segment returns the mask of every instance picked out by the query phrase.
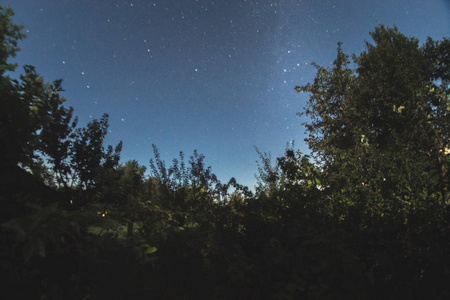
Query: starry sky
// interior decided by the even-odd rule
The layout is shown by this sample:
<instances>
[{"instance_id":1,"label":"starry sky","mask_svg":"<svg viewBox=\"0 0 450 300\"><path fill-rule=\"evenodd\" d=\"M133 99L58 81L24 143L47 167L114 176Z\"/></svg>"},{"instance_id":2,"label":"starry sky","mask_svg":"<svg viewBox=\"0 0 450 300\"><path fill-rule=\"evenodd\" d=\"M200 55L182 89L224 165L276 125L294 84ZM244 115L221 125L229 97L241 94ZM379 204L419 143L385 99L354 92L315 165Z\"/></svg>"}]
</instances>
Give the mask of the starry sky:
<instances>
[{"instance_id":1,"label":"starry sky","mask_svg":"<svg viewBox=\"0 0 450 300\"><path fill-rule=\"evenodd\" d=\"M295 141L295 148L308 153L302 118L295 115L303 109L308 96L294 92L294 85L303 85L313 80L315 71L310 62L325 66L335 59L337 43L341 41L346 54L360 53L370 39L369 33L379 24L398 27L400 32L424 42L427 36L437 39L450 36L450 0L214 0L0 0L1 5L10 6L16 11L13 22L24 24L27 38L19 43L22 49L14 60L20 65L33 64L48 82L62 77L66 106L73 106L81 127L104 113L110 114L110 127L106 143L114 145L123 140L122 162L133 159L146 166L153 155L151 145L155 143L168 166L181 150L189 157L195 149L206 156L205 162L223 183L233 177L240 183L252 187L254 183L258 157L254 145L264 152L271 152L273 158L281 156L288 142Z\"/></svg>"}]
</instances>

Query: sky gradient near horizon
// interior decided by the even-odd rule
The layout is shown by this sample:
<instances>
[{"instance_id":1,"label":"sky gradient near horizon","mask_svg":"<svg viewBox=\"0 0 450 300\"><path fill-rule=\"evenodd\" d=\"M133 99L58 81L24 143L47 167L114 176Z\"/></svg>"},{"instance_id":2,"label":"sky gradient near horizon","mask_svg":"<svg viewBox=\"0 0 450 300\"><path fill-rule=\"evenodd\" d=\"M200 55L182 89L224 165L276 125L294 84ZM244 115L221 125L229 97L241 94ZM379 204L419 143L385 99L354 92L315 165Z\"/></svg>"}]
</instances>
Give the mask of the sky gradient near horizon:
<instances>
[{"instance_id":1,"label":"sky gradient near horizon","mask_svg":"<svg viewBox=\"0 0 450 300\"><path fill-rule=\"evenodd\" d=\"M276 157L282 155L287 142L295 141L295 147L307 153L302 117L295 116L302 111L308 96L294 92L294 86L307 84L313 80L315 71L311 61L326 67L335 59L337 43L341 41L344 52L350 55L364 50L365 41L371 41L369 33L379 24L390 26L396 25L404 35L417 37L422 44L428 35L437 40L450 36L450 0L383 0L379 1L319 0L277 0L271 1L257 0L132 0L1 0L0 5L12 7L15 11L14 22L24 24L27 38L20 42L21 50L13 60L21 66L25 64L34 65L47 82L62 78L65 91L61 94L67 99L66 106L73 106L81 127L104 113L109 113L110 127L106 143L114 145L123 140L122 162L135 158L148 169L152 151L152 143L156 145L167 164L182 151L188 159L194 149L206 156L205 161L224 183L234 176L237 181L250 187L255 183L257 153L253 146Z\"/></svg>"}]
</instances>

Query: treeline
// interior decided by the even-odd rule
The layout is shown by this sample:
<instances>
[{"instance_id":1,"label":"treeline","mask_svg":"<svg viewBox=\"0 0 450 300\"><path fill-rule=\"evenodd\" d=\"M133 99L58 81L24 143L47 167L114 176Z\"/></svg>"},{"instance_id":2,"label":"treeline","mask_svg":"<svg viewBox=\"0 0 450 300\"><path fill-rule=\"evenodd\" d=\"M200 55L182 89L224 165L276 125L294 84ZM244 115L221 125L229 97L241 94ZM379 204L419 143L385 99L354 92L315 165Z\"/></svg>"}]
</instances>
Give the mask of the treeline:
<instances>
[{"instance_id":1,"label":"treeline","mask_svg":"<svg viewBox=\"0 0 450 300\"><path fill-rule=\"evenodd\" d=\"M416 39L405 37L395 28L378 27L371 34L375 44L367 43L366 51L350 60L339 45L336 59L330 68L317 67L315 82L295 89L311 94L304 113L311 118L305 125L311 156L305 155L288 146L285 156L272 161L270 155L257 150L260 157L255 194L233 180L221 184L196 150L186 161L183 152L168 165L162 160L155 145L149 165L150 176L146 176L146 167L134 160L120 162L122 142L114 147L103 145L109 123L107 114L79 128L72 108L64 107L61 79L47 84L32 66L26 66L19 80L13 80L6 74L17 67L7 61L19 50L18 43L23 37L22 27L11 23L12 9L0 7L0 269L0 296L5 299L443 299L450 298L450 219L448 182L450 122L450 42L429 40L420 47Z\"/></svg>"}]
</instances>

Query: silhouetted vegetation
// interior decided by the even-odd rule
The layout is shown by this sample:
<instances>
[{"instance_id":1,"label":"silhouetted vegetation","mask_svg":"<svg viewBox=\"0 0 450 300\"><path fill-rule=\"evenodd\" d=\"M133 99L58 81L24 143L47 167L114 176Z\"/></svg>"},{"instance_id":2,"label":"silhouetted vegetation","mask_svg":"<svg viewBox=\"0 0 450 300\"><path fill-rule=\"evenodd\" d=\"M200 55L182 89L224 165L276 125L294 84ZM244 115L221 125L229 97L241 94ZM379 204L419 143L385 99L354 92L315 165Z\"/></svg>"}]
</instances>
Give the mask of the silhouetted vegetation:
<instances>
[{"instance_id":1,"label":"silhouetted vegetation","mask_svg":"<svg viewBox=\"0 0 450 300\"><path fill-rule=\"evenodd\" d=\"M450 42L429 40L421 47L416 39L405 37L395 28L377 27L372 34L374 44L367 43L366 51L353 57L353 64L338 45L336 60L330 68L318 67L314 82L295 89L310 94L304 113L310 117L305 126L311 151L309 156L288 147L284 156L272 161L270 155L257 150L260 157L258 181L255 193L233 180L222 184L205 163L205 157L195 151L186 161L183 152L167 166L154 146L147 177L146 168L134 160L120 162L122 142L114 147L104 145L108 124L108 114L79 128L72 108L64 107L61 79L47 84L32 66L26 66L19 80L13 80L6 74L17 67L7 61L17 53L22 27L11 23L12 9L0 7L0 277L1 299L450 299L450 203L448 187L450 120Z\"/></svg>"}]
</instances>

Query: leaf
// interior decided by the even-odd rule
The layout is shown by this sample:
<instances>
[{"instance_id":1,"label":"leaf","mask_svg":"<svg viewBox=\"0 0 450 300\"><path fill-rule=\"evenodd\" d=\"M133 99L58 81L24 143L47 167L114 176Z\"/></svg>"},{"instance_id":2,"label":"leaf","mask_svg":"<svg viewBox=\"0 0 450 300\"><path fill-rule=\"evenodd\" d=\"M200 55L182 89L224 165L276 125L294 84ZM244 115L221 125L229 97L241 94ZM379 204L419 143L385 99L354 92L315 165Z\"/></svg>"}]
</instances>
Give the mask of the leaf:
<instances>
[{"instance_id":1,"label":"leaf","mask_svg":"<svg viewBox=\"0 0 450 300\"><path fill-rule=\"evenodd\" d=\"M145 255L150 255L156 252L157 250L157 248L155 247L150 246L146 248L144 252Z\"/></svg>"}]
</instances>

